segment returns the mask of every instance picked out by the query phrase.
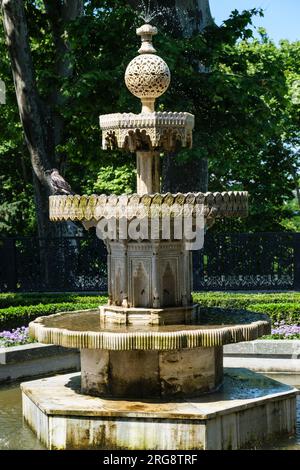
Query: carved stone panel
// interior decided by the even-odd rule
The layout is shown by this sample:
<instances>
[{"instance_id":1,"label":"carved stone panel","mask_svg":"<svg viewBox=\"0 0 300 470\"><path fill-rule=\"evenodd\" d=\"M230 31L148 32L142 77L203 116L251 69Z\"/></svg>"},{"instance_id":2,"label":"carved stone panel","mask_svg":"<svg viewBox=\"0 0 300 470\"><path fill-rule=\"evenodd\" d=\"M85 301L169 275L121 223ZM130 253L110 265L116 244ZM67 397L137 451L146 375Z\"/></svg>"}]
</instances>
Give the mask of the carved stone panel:
<instances>
[{"instance_id":1,"label":"carved stone panel","mask_svg":"<svg viewBox=\"0 0 300 470\"><path fill-rule=\"evenodd\" d=\"M147 241L140 242L132 241L125 242L119 241L110 242L110 268L111 274L110 293L111 305L140 308L166 308L183 306L184 307L191 305L190 257L190 253L185 251L183 241L177 241L169 242L156 240L151 242Z\"/></svg>"},{"instance_id":2,"label":"carved stone panel","mask_svg":"<svg viewBox=\"0 0 300 470\"><path fill-rule=\"evenodd\" d=\"M116 258L112 257L111 262L111 289L112 303L115 305L121 305L122 303L122 279L124 275L124 269L122 265L122 261L120 258Z\"/></svg>"},{"instance_id":3,"label":"carved stone panel","mask_svg":"<svg viewBox=\"0 0 300 470\"><path fill-rule=\"evenodd\" d=\"M178 305L180 305L180 298L181 300L180 291L180 287L178 281L178 265L179 257L172 257L168 258L160 259L160 263L161 297L161 307L168 307Z\"/></svg>"},{"instance_id":4,"label":"carved stone panel","mask_svg":"<svg viewBox=\"0 0 300 470\"><path fill-rule=\"evenodd\" d=\"M132 260L132 272L133 276L132 281L131 303L133 307L147 308L151 306L151 263L147 260L137 260Z\"/></svg>"}]
</instances>

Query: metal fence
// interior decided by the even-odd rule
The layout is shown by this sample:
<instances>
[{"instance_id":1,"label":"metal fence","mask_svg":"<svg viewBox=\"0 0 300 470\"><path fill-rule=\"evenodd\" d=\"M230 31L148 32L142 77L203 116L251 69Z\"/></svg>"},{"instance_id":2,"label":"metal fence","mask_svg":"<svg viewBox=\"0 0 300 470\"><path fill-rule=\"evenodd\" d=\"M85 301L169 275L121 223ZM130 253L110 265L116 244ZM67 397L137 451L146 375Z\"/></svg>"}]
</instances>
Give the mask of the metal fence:
<instances>
[{"instance_id":1,"label":"metal fence","mask_svg":"<svg viewBox=\"0 0 300 470\"><path fill-rule=\"evenodd\" d=\"M204 248L198 252L193 252L194 282L194 290L273 290L300 289L300 233L260 233L248 234L234 233L228 234L207 232ZM36 238L17 237L0 239L0 291L105 291L107 287L106 250L103 242L95 237L52 239L45 240Z\"/></svg>"}]
</instances>

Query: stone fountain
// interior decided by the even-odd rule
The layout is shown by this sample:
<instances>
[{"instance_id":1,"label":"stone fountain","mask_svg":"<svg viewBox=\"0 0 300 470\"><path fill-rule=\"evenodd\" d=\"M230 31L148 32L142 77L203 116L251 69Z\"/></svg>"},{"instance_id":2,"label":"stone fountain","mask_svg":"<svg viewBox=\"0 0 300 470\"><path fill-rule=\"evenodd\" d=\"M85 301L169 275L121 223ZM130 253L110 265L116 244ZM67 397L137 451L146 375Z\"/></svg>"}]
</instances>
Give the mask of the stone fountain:
<instances>
[{"instance_id":1,"label":"stone fountain","mask_svg":"<svg viewBox=\"0 0 300 470\"><path fill-rule=\"evenodd\" d=\"M259 375L240 369L223 370L223 345L256 339L270 331L270 320L261 314L229 311L207 313L192 299L192 269L191 252L193 246L182 231L182 221L184 217L190 220L195 233L200 233L200 238L215 219L223 217L243 217L247 215L248 196L246 192L169 194L160 194L160 162L162 153L192 146L194 116L188 113L155 112L155 100L166 91L170 83L169 67L156 53L152 41L157 32L156 27L146 24L136 31L143 41L138 55L127 67L125 81L128 89L143 102L141 114L111 114L100 117L104 150L120 148L137 154L137 193L129 195L50 196L50 218L54 221L81 221L86 228L97 227L97 232L105 241L108 253L108 303L96 310L57 314L37 319L30 324L31 335L40 342L80 349L81 374L70 374L22 384L24 417L48 448L157 449L215 449L240 448L278 433L293 433L295 426L295 390Z\"/></svg>"}]
</instances>

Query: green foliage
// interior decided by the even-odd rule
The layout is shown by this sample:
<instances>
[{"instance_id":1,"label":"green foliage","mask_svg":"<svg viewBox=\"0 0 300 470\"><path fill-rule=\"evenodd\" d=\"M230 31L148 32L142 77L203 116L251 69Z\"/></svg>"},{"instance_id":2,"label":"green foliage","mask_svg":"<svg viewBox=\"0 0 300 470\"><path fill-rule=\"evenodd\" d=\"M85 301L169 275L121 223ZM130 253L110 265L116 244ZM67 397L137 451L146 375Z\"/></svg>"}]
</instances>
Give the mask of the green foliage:
<instances>
[{"instance_id":1,"label":"green foliage","mask_svg":"<svg viewBox=\"0 0 300 470\"><path fill-rule=\"evenodd\" d=\"M261 304L267 305L268 304L286 304L295 305L300 304L300 293L296 293L292 292L288 293L251 293L247 294L241 293L206 292L204 293L193 293L193 300L199 303L204 307L208 307L237 308L246 308L250 306Z\"/></svg>"},{"instance_id":2,"label":"green foliage","mask_svg":"<svg viewBox=\"0 0 300 470\"><path fill-rule=\"evenodd\" d=\"M77 294L75 293L59 293L55 294L49 293L2 293L0 296L0 310L8 307L23 306L30 306L40 304L77 303L83 304L84 303L93 303L99 305L103 303L107 300L107 296Z\"/></svg>"},{"instance_id":3,"label":"green foliage","mask_svg":"<svg viewBox=\"0 0 300 470\"><path fill-rule=\"evenodd\" d=\"M297 333L293 335L289 335L289 337L287 337L283 334L277 334L267 335L262 338L262 339L267 340L300 340L300 334Z\"/></svg>"},{"instance_id":4,"label":"green foliage","mask_svg":"<svg viewBox=\"0 0 300 470\"><path fill-rule=\"evenodd\" d=\"M71 311L95 308L107 302L107 296L76 294L77 293L61 294L39 293L21 294L17 293L15 294L0 294L0 329L14 328L26 325L31 321L37 317L63 311ZM204 316L206 311L210 311L215 308L218 315L222 315L222 309L231 309L249 311L264 314L269 316L273 324L284 320L286 324L300 324L300 293L241 294L216 292L209 292L205 293L193 293L193 301L200 303Z\"/></svg>"},{"instance_id":5,"label":"green foliage","mask_svg":"<svg viewBox=\"0 0 300 470\"><path fill-rule=\"evenodd\" d=\"M289 210L291 213L288 218L282 220L281 224L284 229L289 231L300 232L300 210L299 206L298 201L295 197L293 200L289 201L286 205Z\"/></svg>"},{"instance_id":6,"label":"green foliage","mask_svg":"<svg viewBox=\"0 0 300 470\"><path fill-rule=\"evenodd\" d=\"M254 312L258 312L269 316L273 325L276 323L284 320L287 325L300 324L300 293L293 293L247 294L215 293L210 292L208 293L194 293L193 296L194 301L199 303L204 310L213 308L222 309L245 309Z\"/></svg>"},{"instance_id":7,"label":"green foliage","mask_svg":"<svg viewBox=\"0 0 300 470\"><path fill-rule=\"evenodd\" d=\"M294 324L300 324L300 302L296 303L275 303L263 304L265 303L257 304L252 304L251 307L254 311L263 313L267 315L271 318L273 324L277 322L283 321L287 324L293 325Z\"/></svg>"},{"instance_id":8,"label":"green foliage","mask_svg":"<svg viewBox=\"0 0 300 470\"><path fill-rule=\"evenodd\" d=\"M89 301L91 302L54 303L12 307L8 307L0 310L0 329L10 329L28 325L29 322L41 316L45 316L59 312L82 310L97 308L99 305L99 301ZM103 298L101 303L105 302Z\"/></svg>"},{"instance_id":9,"label":"green foliage","mask_svg":"<svg viewBox=\"0 0 300 470\"><path fill-rule=\"evenodd\" d=\"M110 194L108 193L120 194L131 193L134 186L136 175L135 168L134 170L133 165L127 164L121 166L115 167L113 165L109 165L100 169L97 176L97 180L93 183L92 183L90 187L93 188L93 192L99 194L103 193Z\"/></svg>"},{"instance_id":10,"label":"green foliage","mask_svg":"<svg viewBox=\"0 0 300 470\"><path fill-rule=\"evenodd\" d=\"M193 151L180 151L176 158L180 161L208 157L210 174L209 189L213 191L228 190L248 190L251 196L249 218L243 221L220 221L213 230L277 230L294 227L282 221L292 217L292 209L285 203L291 199L294 186L292 175L297 163L292 149L299 144L299 105L297 101L297 82L300 78L300 42L291 43L284 41L277 47L262 30L260 39L251 39L251 25L253 15L262 13L256 9L240 14L235 10L222 27L211 26L202 34L195 34L191 39L171 38L169 32L160 27L160 34L155 41L159 53L169 64L172 74L172 86L159 102L160 109L192 112L197 116ZM26 5L31 47L40 97L51 105L51 91L56 84L63 95L63 104L51 110L62 118L64 125L62 141L57 149L67 178L77 193L108 192L122 193L135 190L134 157L129 154L102 151L98 118L99 114L118 112L139 112L141 103L126 90L123 78L126 65L137 54L138 40L134 30L141 22L123 0L90 0L85 3L85 15L64 26L68 44L68 57L72 66L72 73L64 80L57 75L55 44L43 1L26 0ZM0 21L0 78L4 80L7 88L7 104L0 107L0 173L1 177L0 192L0 234L33 234L35 229L34 208L30 161L21 130L8 57ZM199 73L199 62L203 65Z\"/></svg>"}]
</instances>

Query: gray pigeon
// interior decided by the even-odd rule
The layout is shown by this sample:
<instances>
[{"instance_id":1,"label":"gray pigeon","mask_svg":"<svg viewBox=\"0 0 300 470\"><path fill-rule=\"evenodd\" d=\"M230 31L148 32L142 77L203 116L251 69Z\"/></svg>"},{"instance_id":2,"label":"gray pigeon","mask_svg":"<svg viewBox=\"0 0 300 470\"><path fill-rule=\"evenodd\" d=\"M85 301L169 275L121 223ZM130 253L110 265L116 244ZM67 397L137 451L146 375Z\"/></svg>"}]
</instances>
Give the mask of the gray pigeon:
<instances>
[{"instance_id":1,"label":"gray pigeon","mask_svg":"<svg viewBox=\"0 0 300 470\"><path fill-rule=\"evenodd\" d=\"M72 190L70 186L60 174L58 170L54 168L55 169L49 170L48 169L45 173L48 179L53 192L53 194L60 195L71 195L75 194Z\"/></svg>"}]
</instances>

